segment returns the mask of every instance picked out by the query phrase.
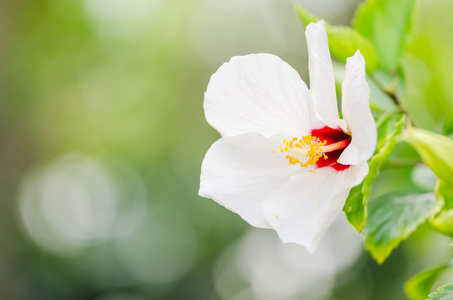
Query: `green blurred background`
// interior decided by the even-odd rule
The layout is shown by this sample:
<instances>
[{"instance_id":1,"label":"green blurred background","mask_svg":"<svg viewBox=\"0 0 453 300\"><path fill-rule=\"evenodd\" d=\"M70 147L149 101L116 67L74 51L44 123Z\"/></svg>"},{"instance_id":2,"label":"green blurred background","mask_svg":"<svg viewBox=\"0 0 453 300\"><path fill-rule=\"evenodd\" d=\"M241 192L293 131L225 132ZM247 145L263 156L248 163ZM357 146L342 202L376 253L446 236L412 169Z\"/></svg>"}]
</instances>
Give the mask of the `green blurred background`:
<instances>
[{"instance_id":1,"label":"green blurred background","mask_svg":"<svg viewBox=\"0 0 453 300\"><path fill-rule=\"evenodd\" d=\"M171 299L404 299L403 282L427 266L443 263L449 254L448 241L424 227L402 245L383 265L379 266L364 252L360 236L340 217L316 254L310 257L302 247L281 244L274 232L251 228L237 216L209 200L197 196L201 161L208 148L220 135L205 122L202 105L204 92L211 76L221 64L236 55L261 52L274 53L289 63L307 80L307 58L304 33L290 0L82 0L0 0L0 299L80 299L113 300ZM451 100L451 73L453 46L451 37L453 5L447 0L422 0L416 23L417 34L411 46L414 82L433 74L431 89ZM403 167L382 172L373 191L375 196L397 187L426 184L431 189L429 170ZM359 0L299 1L304 7L334 24L349 24ZM411 110L425 128L437 130L441 123L435 116L444 114L441 103L427 108L415 101ZM413 85L414 98L421 94ZM400 152L412 152L401 146ZM433 111L428 117L425 109ZM439 280L449 282L448 276Z\"/></svg>"}]
</instances>

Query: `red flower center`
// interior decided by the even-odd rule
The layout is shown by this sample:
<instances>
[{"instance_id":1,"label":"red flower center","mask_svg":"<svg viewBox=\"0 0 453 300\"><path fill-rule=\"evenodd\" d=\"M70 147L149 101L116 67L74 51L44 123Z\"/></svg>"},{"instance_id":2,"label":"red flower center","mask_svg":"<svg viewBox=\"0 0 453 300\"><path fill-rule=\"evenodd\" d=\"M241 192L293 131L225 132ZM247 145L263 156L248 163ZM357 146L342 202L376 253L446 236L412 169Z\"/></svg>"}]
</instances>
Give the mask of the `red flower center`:
<instances>
[{"instance_id":1,"label":"red flower center","mask_svg":"<svg viewBox=\"0 0 453 300\"><path fill-rule=\"evenodd\" d=\"M322 141L326 141L326 146L336 143L343 142L341 144L341 148L332 151L324 152L327 157L326 159L319 159L316 163L316 167L320 168L323 167L331 167L338 171L342 171L349 168L351 165L345 165L338 163L338 159L346 147L350 144L351 140L351 136L340 129L333 129L326 126L320 129L315 129L311 131L311 135L318 138Z\"/></svg>"}]
</instances>

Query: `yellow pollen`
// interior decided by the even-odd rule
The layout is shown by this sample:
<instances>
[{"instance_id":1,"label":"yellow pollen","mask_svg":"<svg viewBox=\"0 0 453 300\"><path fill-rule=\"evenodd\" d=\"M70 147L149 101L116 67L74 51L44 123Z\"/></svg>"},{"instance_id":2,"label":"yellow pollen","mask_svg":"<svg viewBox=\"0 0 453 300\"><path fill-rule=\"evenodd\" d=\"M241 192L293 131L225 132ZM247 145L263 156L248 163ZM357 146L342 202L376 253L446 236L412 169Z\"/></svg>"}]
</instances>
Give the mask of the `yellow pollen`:
<instances>
[{"instance_id":1,"label":"yellow pollen","mask_svg":"<svg viewBox=\"0 0 453 300\"><path fill-rule=\"evenodd\" d=\"M276 218L278 218L278 215L275 215Z\"/></svg>"},{"instance_id":2,"label":"yellow pollen","mask_svg":"<svg viewBox=\"0 0 453 300\"><path fill-rule=\"evenodd\" d=\"M307 167L310 165L315 165L318 160L322 157L327 160L327 157L324 153L322 146L326 145L326 141L321 141L318 137L314 137L310 135L306 135L299 139L296 137L291 138L290 140L284 139L281 146L279 146L280 153L288 152L288 154L284 157L288 159L290 165L298 164L302 167ZM316 172L309 170L314 173Z\"/></svg>"}]
</instances>

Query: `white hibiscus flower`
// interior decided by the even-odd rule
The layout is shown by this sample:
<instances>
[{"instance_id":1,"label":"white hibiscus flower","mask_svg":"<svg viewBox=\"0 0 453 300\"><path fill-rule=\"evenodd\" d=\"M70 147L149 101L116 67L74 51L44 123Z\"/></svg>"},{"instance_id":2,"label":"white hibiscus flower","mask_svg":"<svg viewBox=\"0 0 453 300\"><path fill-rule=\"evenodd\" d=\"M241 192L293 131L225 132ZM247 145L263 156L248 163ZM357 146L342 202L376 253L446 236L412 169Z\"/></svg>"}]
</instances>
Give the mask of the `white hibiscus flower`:
<instances>
[{"instance_id":1,"label":"white hibiscus flower","mask_svg":"<svg viewBox=\"0 0 453 300\"><path fill-rule=\"evenodd\" d=\"M309 58L310 90L293 68L276 56L269 54L256 54L234 57L227 63L223 64L211 78L205 96L204 107L207 121L223 136L210 147L203 161L199 194L204 197L210 198L236 213L253 226L274 229L283 242L292 242L305 246L309 252L313 253L328 228L342 210L350 189L360 183L368 172L367 160L372 156L376 145L377 135L375 124L368 104L369 88L365 79L365 62L359 51L347 60L345 77L342 87L342 107L343 119L339 119L333 69L324 22L308 24L306 31Z\"/></svg>"}]
</instances>

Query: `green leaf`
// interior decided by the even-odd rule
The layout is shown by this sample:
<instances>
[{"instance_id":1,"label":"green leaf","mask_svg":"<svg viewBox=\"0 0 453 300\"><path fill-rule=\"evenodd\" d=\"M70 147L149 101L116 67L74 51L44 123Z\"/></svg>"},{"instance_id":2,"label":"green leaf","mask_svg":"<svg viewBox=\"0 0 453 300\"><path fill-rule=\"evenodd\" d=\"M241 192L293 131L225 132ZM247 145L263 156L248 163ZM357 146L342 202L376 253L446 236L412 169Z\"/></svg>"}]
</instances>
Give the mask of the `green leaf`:
<instances>
[{"instance_id":1,"label":"green leaf","mask_svg":"<svg viewBox=\"0 0 453 300\"><path fill-rule=\"evenodd\" d=\"M412 17L414 9L414 0L367 0L358 9L353 24L354 28L371 42L374 47L379 62L382 67L390 71L395 71L399 64L401 58L405 52L407 46L409 34L412 28Z\"/></svg>"},{"instance_id":2,"label":"green leaf","mask_svg":"<svg viewBox=\"0 0 453 300\"><path fill-rule=\"evenodd\" d=\"M418 42L418 47L424 47L425 51L430 52L431 56L421 59L409 53L403 60L402 65L405 79L402 100L415 123L419 126L440 133L442 129L451 131L451 119L446 119L448 112L453 108L453 93L449 76L453 65L452 61L446 58L442 61L438 58L444 56L436 50L429 51L429 41L425 41L426 46Z\"/></svg>"},{"instance_id":3,"label":"green leaf","mask_svg":"<svg viewBox=\"0 0 453 300\"><path fill-rule=\"evenodd\" d=\"M422 12L414 21L416 29L407 50L408 54L402 58L402 62L404 77L404 87L402 99L408 112L415 124L422 128L441 133L447 116L453 107L453 87L451 77L453 66L453 40L445 37L445 28L453 28L453 19L450 14L453 9L453 1L435 0L431 1L417 1L418 11Z\"/></svg>"},{"instance_id":4,"label":"green leaf","mask_svg":"<svg viewBox=\"0 0 453 300\"><path fill-rule=\"evenodd\" d=\"M410 300L424 300L427 298L432 286L437 278L448 266L446 265L441 267L425 271L420 273L416 275L406 282L405 287L405 291L407 295Z\"/></svg>"},{"instance_id":5,"label":"green leaf","mask_svg":"<svg viewBox=\"0 0 453 300\"><path fill-rule=\"evenodd\" d=\"M452 108L447 115L443 125L443 131L442 131L444 135L451 137L453 136L453 108Z\"/></svg>"},{"instance_id":6,"label":"green leaf","mask_svg":"<svg viewBox=\"0 0 453 300\"><path fill-rule=\"evenodd\" d=\"M434 293L430 294L428 299L426 300L452 300L453 298L453 284L449 284L441 287Z\"/></svg>"},{"instance_id":7,"label":"green leaf","mask_svg":"<svg viewBox=\"0 0 453 300\"><path fill-rule=\"evenodd\" d=\"M440 212L434 217L430 220L430 225L437 231L447 236L452 237L453 237L453 210L446 210Z\"/></svg>"},{"instance_id":8,"label":"green leaf","mask_svg":"<svg viewBox=\"0 0 453 300\"><path fill-rule=\"evenodd\" d=\"M320 18L310 13L304 9L301 5L297 4L295 4L296 13L298 14L299 18L302 23L303 26L306 27L311 23L313 22L314 23L318 22L320 19ZM326 22L326 26L327 28L327 24Z\"/></svg>"},{"instance_id":9,"label":"green leaf","mask_svg":"<svg viewBox=\"0 0 453 300\"><path fill-rule=\"evenodd\" d=\"M361 185L356 186L351 189L343 210L349 223L358 231L356 232L361 232L365 224L367 216L367 212L363 198L362 192L361 192L363 184L359 184Z\"/></svg>"},{"instance_id":10,"label":"green leaf","mask_svg":"<svg viewBox=\"0 0 453 300\"><path fill-rule=\"evenodd\" d=\"M405 121L405 116L403 115L399 117L398 122L394 125L393 130L390 134L386 136L379 151L371 159L369 165L369 171L362 184L351 189L343 210L349 223L359 232L364 228L367 216L367 211L366 206L371 193L371 187L379 172L382 165L388 158L393 151L397 143L398 143L396 137L400 134ZM385 123L389 123L389 119L387 119Z\"/></svg>"},{"instance_id":11,"label":"green leaf","mask_svg":"<svg viewBox=\"0 0 453 300\"><path fill-rule=\"evenodd\" d=\"M436 191L436 196L440 199L442 200L442 209L445 210L452 210L453 208L453 187L450 186L446 184L443 181L439 180L437 184Z\"/></svg>"},{"instance_id":12,"label":"green leaf","mask_svg":"<svg viewBox=\"0 0 453 300\"><path fill-rule=\"evenodd\" d=\"M413 146L423 160L441 180L451 187L453 187L453 140L449 138L423 129L411 127L404 131L403 139Z\"/></svg>"},{"instance_id":13,"label":"green leaf","mask_svg":"<svg viewBox=\"0 0 453 300\"><path fill-rule=\"evenodd\" d=\"M405 122L405 115L402 115L399 120L395 125L394 129L391 134L386 137L384 145L379 149L378 153L371 158L369 165L369 171L367 175L364 180L362 191L364 199L364 203L366 203L371 193L371 188L374 181L379 173L380 169L382 165L388 158L392 153L396 146L398 142L396 137L401 133L403 126Z\"/></svg>"},{"instance_id":14,"label":"green leaf","mask_svg":"<svg viewBox=\"0 0 453 300\"><path fill-rule=\"evenodd\" d=\"M377 60L375 51L371 43L355 30L351 27L339 26L333 26L325 22L329 45L329 49L332 56L345 63L347 58L353 56L357 50L360 50L366 61L366 72L371 75L377 66ZM307 12L304 8L297 4L296 3L295 8L297 13L304 27L305 27L312 22L316 23L321 19Z\"/></svg>"},{"instance_id":15,"label":"green leaf","mask_svg":"<svg viewBox=\"0 0 453 300\"><path fill-rule=\"evenodd\" d=\"M413 191L398 191L383 195L370 203L368 207L368 219L363 231L365 238L366 247L376 261L380 264L388 257L393 249L397 247L400 242L405 239L422 223L428 218L434 205L435 196L431 193L416 193Z\"/></svg>"},{"instance_id":16,"label":"green leaf","mask_svg":"<svg viewBox=\"0 0 453 300\"><path fill-rule=\"evenodd\" d=\"M430 217L430 224L434 229L443 234L448 236L453 237L453 189L442 181L438 180L436 188L436 196L438 207L438 211Z\"/></svg>"}]
</instances>

